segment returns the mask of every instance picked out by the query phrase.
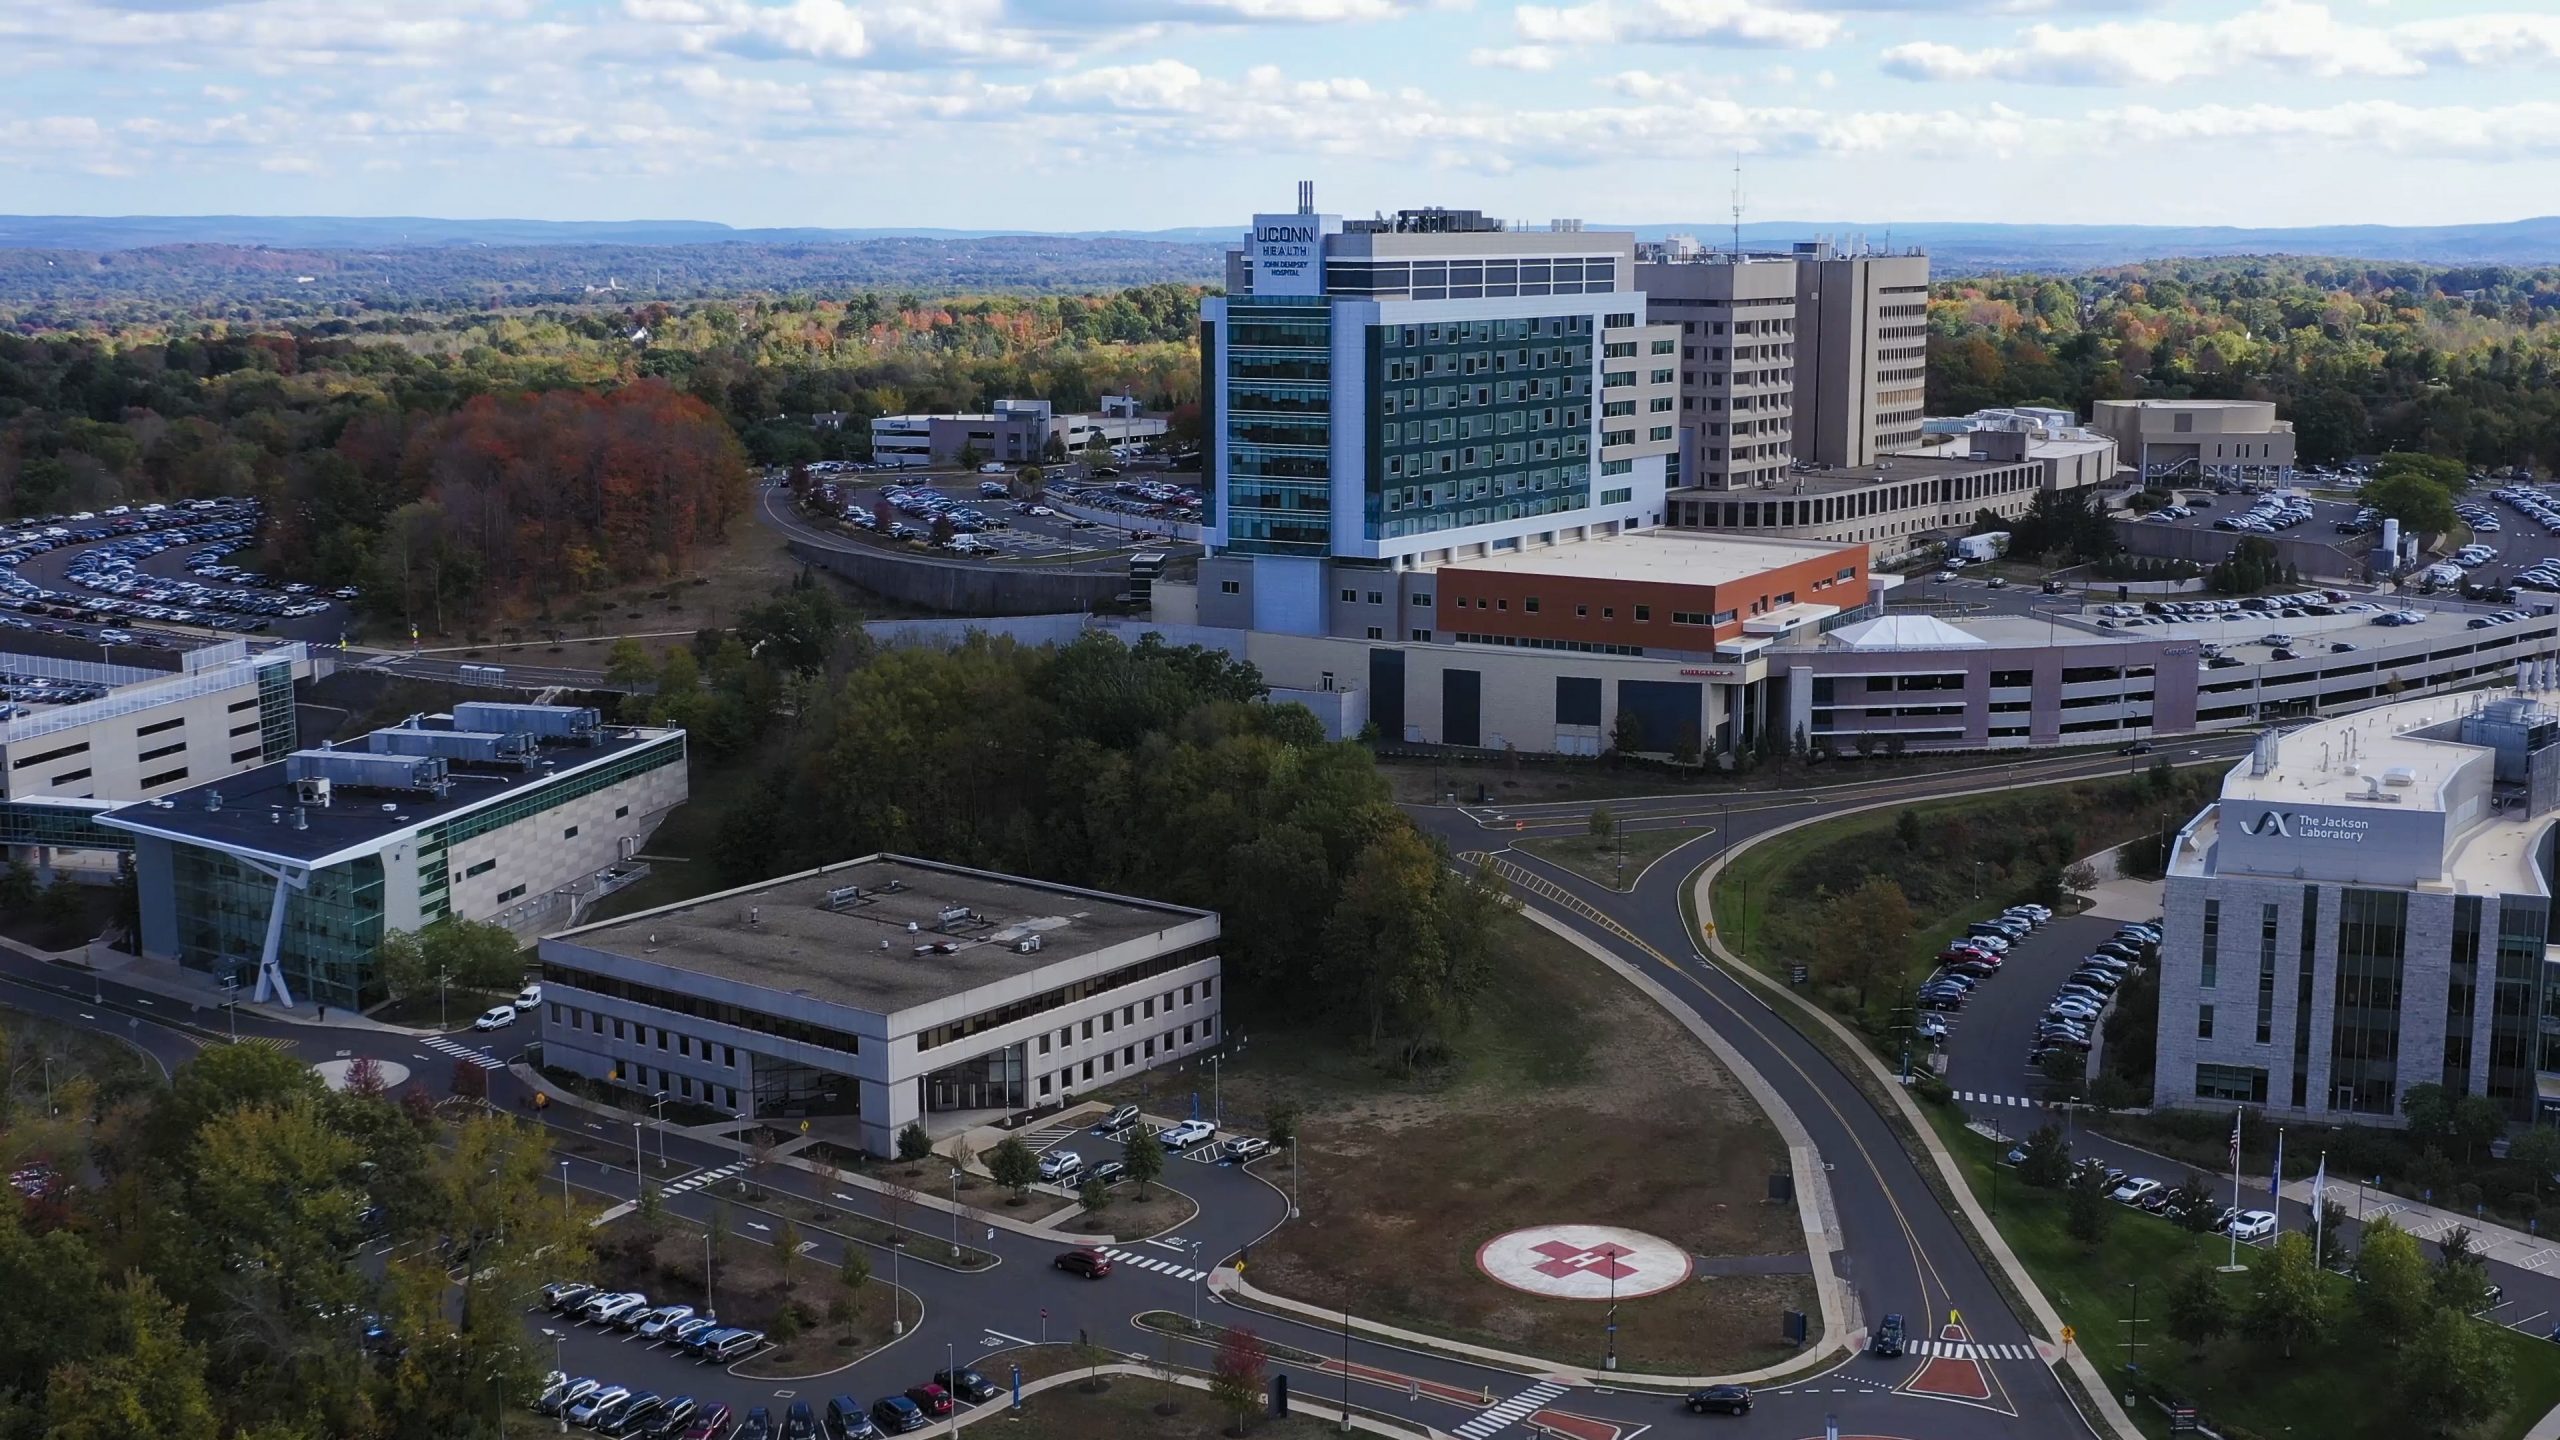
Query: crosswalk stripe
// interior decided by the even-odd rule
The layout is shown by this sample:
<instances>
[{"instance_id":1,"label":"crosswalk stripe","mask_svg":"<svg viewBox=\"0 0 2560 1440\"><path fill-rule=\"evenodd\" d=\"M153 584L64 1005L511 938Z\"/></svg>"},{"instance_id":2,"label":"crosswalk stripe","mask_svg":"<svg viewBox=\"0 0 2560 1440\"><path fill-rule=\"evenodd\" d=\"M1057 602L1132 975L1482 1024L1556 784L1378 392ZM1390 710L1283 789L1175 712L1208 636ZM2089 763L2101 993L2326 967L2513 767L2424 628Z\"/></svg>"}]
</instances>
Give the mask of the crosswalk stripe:
<instances>
[{"instance_id":1,"label":"crosswalk stripe","mask_svg":"<svg viewBox=\"0 0 2560 1440\"><path fill-rule=\"evenodd\" d=\"M1483 1440L1516 1423L1565 1393L1565 1388L1548 1382L1542 1382L1484 1411L1473 1419L1457 1426L1455 1432L1469 1440Z\"/></svg>"}]
</instances>

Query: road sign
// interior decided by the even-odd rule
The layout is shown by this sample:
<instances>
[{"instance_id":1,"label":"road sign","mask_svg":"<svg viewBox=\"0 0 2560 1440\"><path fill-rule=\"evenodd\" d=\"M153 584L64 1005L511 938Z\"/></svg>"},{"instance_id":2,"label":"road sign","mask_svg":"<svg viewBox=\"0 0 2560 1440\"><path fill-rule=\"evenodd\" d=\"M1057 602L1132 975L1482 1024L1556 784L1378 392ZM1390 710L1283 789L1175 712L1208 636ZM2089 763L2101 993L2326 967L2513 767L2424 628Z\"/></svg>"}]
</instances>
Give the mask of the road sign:
<instances>
[{"instance_id":1,"label":"road sign","mask_svg":"<svg viewBox=\"0 0 2560 1440\"><path fill-rule=\"evenodd\" d=\"M2076 1343L2076 1327L2067 1324L2062 1327L2061 1336L2062 1342L2066 1347Z\"/></svg>"},{"instance_id":2,"label":"road sign","mask_svg":"<svg viewBox=\"0 0 2560 1440\"><path fill-rule=\"evenodd\" d=\"M2172 1433L2196 1433L2199 1429L2197 1413L2192 1407L2179 1406L2172 1409L2170 1413L2170 1429Z\"/></svg>"}]
</instances>

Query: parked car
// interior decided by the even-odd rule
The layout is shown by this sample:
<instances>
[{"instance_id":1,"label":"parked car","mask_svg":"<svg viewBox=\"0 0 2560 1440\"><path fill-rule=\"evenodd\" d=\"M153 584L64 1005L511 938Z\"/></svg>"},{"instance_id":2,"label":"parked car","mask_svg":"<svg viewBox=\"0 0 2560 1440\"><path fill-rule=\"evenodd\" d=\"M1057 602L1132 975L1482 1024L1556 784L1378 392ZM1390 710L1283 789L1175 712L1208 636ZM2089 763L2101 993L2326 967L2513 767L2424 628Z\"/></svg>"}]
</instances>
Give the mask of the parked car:
<instances>
[{"instance_id":1,"label":"parked car","mask_svg":"<svg viewBox=\"0 0 2560 1440\"><path fill-rule=\"evenodd\" d=\"M549 1283L542 1291L545 1306L555 1312L565 1311L577 1306L596 1293L596 1287L588 1283L562 1281Z\"/></svg>"},{"instance_id":2,"label":"parked car","mask_svg":"<svg viewBox=\"0 0 2560 1440\"><path fill-rule=\"evenodd\" d=\"M1735 1415L1747 1415L1753 1406L1749 1387L1736 1384L1719 1384L1691 1391L1686 1398L1686 1406L1692 1414L1721 1413Z\"/></svg>"},{"instance_id":3,"label":"parked car","mask_svg":"<svg viewBox=\"0 0 2560 1440\"><path fill-rule=\"evenodd\" d=\"M538 982L524 986L513 1002L513 1007L520 1013L529 1012L539 1007L542 995L542 986Z\"/></svg>"},{"instance_id":4,"label":"parked car","mask_svg":"<svg viewBox=\"0 0 2560 1440\"><path fill-rule=\"evenodd\" d=\"M600 1415L608 1413L610 1408L628 1398L632 1393L626 1386L608 1385L591 1391L568 1407L565 1413L568 1423L592 1429Z\"/></svg>"},{"instance_id":5,"label":"parked car","mask_svg":"<svg viewBox=\"0 0 2560 1440\"><path fill-rule=\"evenodd\" d=\"M880 1432L864 1406L849 1394L829 1399L824 1416L825 1429L828 1440L873 1440Z\"/></svg>"},{"instance_id":6,"label":"parked car","mask_svg":"<svg viewBox=\"0 0 2560 1440\"><path fill-rule=\"evenodd\" d=\"M725 1364L746 1356L763 1346L766 1340L765 1332L748 1329L732 1329L709 1332L709 1343L701 1345L697 1353L709 1362Z\"/></svg>"},{"instance_id":7,"label":"parked car","mask_svg":"<svg viewBox=\"0 0 2560 1440\"><path fill-rule=\"evenodd\" d=\"M2231 1220L2229 1231L2237 1239L2244 1242L2254 1241L2272 1236L2277 1229L2278 1217L2273 1213L2263 1210L2243 1210Z\"/></svg>"},{"instance_id":8,"label":"parked car","mask_svg":"<svg viewBox=\"0 0 2560 1440\"><path fill-rule=\"evenodd\" d=\"M1268 1140L1260 1137L1240 1137L1229 1138L1223 1147L1226 1157L1242 1165L1275 1153L1277 1148Z\"/></svg>"},{"instance_id":9,"label":"parked car","mask_svg":"<svg viewBox=\"0 0 2560 1440\"><path fill-rule=\"evenodd\" d=\"M782 1424L779 1440L821 1440L819 1424L814 1408L806 1400L795 1399L790 1404Z\"/></svg>"},{"instance_id":10,"label":"parked car","mask_svg":"<svg viewBox=\"0 0 2560 1440\"><path fill-rule=\"evenodd\" d=\"M1039 1155L1038 1176L1043 1181L1070 1185L1083 1169L1084 1161L1080 1153L1072 1150L1052 1150Z\"/></svg>"},{"instance_id":11,"label":"parked car","mask_svg":"<svg viewBox=\"0 0 2560 1440\"><path fill-rule=\"evenodd\" d=\"M631 1328L642 1338L654 1340L664 1338L681 1323L693 1317L695 1312L691 1306L678 1304L661 1307L650 1312Z\"/></svg>"},{"instance_id":12,"label":"parked car","mask_svg":"<svg viewBox=\"0 0 2560 1440\"><path fill-rule=\"evenodd\" d=\"M735 1431L733 1440L776 1440L774 1421L767 1407L751 1407Z\"/></svg>"},{"instance_id":13,"label":"parked car","mask_svg":"<svg viewBox=\"0 0 2560 1440\"><path fill-rule=\"evenodd\" d=\"M678 1440L690 1427L701 1406L692 1396L679 1396L664 1402L639 1433L648 1440Z\"/></svg>"},{"instance_id":14,"label":"parked car","mask_svg":"<svg viewBox=\"0 0 2560 1440\"><path fill-rule=\"evenodd\" d=\"M994 1399L1001 1393L998 1387L979 1372L972 1369L963 1368L956 1371L943 1371L934 1373L933 1382L961 1400L974 1405Z\"/></svg>"},{"instance_id":15,"label":"parked car","mask_svg":"<svg viewBox=\"0 0 2560 1440\"><path fill-rule=\"evenodd\" d=\"M520 1014L513 1004L493 1006L481 1014L473 1023L473 1030L485 1032L503 1029L513 1026Z\"/></svg>"},{"instance_id":16,"label":"parked car","mask_svg":"<svg viewBox=\"0 0 2560 1440\"><path fill-rule=\"evenodd\" d=\"M544 1390L534 1403L535 1412L547 1416L558 1416L602 1387L602 1382L590 1377L565 1377Z\"/></svg>"},{"instance_id":17,"label":"parked car","mask_svg":"<svg viewBox=\"0 0 2560 1440\"><path fill-rule=\"evenodd\" d=\"M874 1402L871 1414L877 1428L883 1433L893 1435L909 1433L923 1429L931 1422L919 1406L902 1395L883 1397Z\"/></svg>"},{"instance_id":18,"label":"parked car","mask_svg":"<svg viewBox=\"0 0 2560 1440\"><path fill-rule=\"evenodd\" d=\"M1060 1252L1053 1258L1053 1267L1074 1274L1078 1274L1090 1279L1100 1279L1108 1276L1112 1269L1112 1261L1097 1249L1090 1247L1080 1247Z\"/></svg>"},{"instance_id":19,"label":"parked car","mask_svg":"<svg viewBox=\"0 0 2560 1440\"><path fill-rule=\"evenodd\" d=\"M1092 1166L1086 1177L1088 1183L1097 1181L1107 1186L1115 1184L1125 1177L1127 1168L1123 1160L1105 1160Z\"/></svg>"},{"instance_id":20,"label":"parked car","mask_svg":"<svg viewBox=\"0 0 2560 1440\"><path fill-rule=\"evenodd\" d=\"M956 1407L951 1393L937 1383L925 1382L908 1387L904 1392L904 1397L913 1403L930 1418L943 1418L952 1415Z\"/></svg>"},{"instance_id":21,"label":"parked car","mask_svg":"<svg viewBox=\"0 0 2560 1440\"><path fill-rule=\"evenodd\" d=\"M2130 1177L2118 1185L2110 1194L2110 1198L2120 1203L2135 1204L2162 1188L2161 1182L2145 1177Z\"/></svg>"},{"instance_id":22,"label":"parked car","mask_svg":"<svg viewBox=\"0 0 2560 1440\"><path fill-rule=\"evenodd\" d=\"M1181 1122L1158 1133L1157 1138L1166 1151L1175 1152L1186 1150L1196 1144L1213 1138L1216 1134L1216 1126L1209 1121L1195 1119Z\"/></svg>"},{"instance_id":23,"label":"parked car","mask_svg":"<svg viewBox=\"0 0 2560 1440\"><path fill-rule=\"evenodd\" d=\"M1133 1104L1123 1104L1112 1109L1094 1128L1096 1135L1108 1135L1125 1129L1137 1123L1140 1117L1139 1107Z\"/></svg>"}]
</instances>

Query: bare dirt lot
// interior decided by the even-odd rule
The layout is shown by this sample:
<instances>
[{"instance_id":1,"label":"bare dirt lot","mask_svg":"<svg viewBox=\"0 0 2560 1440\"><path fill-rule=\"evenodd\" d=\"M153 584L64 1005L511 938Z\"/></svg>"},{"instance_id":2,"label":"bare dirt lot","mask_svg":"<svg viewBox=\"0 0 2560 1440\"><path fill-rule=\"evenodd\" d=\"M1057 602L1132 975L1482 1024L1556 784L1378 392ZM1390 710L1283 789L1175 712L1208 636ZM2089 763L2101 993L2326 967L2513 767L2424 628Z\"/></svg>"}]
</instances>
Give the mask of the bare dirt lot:
<instances>
[{"instance_id":1,"label":"bare dirt lot","mask_svg":"<svg viewBox=\"0 0 2560 1440\"><path fill-rule=\"evenodd\" d=\"M1605 1305L1531 1296L1484 1277L1475 1262L1483 1242L1514 1228L1541 1223L1611 1224L1648 1232L1701 1257L1802 1255L1803 1240L1794 1209L1766 1203L1767 1178L1787 1166L1783 1141L1746 1093L1684 1028L1577 949L1524 921L1504 921L1488 995L1446 1070L1412 1076L1327 1034L1256 1032L1225 1074L1228 1115L1243 1131L1280 1101L1302 1103L1303 1219L1252 1249L1249 1277L1258 1287L1400 1326L1576 1364L1601 1363ZM1742 1371L1785 1358L1780 1311L1813 1304L1809 1273L1702 1278L1620 1307L1618 1349L1622 1369L1691 1375ZM1265 1178L1286 1187L1287 1163L1268 1164Z\"/></svg>"}]
</instances>

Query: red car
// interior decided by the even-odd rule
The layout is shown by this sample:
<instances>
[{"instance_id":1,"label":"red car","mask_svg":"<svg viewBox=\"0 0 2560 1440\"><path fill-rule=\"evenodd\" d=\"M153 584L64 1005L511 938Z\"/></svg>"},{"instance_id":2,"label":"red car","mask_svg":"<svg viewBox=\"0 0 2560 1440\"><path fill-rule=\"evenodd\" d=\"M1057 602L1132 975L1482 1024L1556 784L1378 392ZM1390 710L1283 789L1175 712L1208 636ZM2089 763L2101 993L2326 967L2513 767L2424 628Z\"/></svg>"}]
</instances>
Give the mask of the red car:
<instances>
[{"instance_id":1,"label":"red car","mask_svg":"<svg viewBox=\"0 0 2560 1440\"><path fill-rule=\"evenodd\" d=\"M905 1396L928 1416L935 1418L948 1417L954 1413L954 1399L941 1385L927 1382L910 1387L904 1392Z\"/></svg>"},{"instance_id":2,"label":"red car","mask_svg":"<svg viewBox=\"0 0 2560 1440\"><path fill-rule=\"evenodd\" d=\"M1098 1250L1087 1246L1060 1252L1053 1260L1053 1267L1075 1274L1080 1274L1089 1279L1101 1279L1112 1273L1112 1261Z\"/></svg>"},{"instance_id":3,"label":"red car","mask_svg":"<svg viewBox=\"0 0 2560 1440\"><path fill-rule=\"evenodd\" d=\"M682 1433L682 1440L726 1440L735 1429L731 1408L724 1404L713 1404L698 1413Z\"/></svg>"}]
</instances>

